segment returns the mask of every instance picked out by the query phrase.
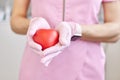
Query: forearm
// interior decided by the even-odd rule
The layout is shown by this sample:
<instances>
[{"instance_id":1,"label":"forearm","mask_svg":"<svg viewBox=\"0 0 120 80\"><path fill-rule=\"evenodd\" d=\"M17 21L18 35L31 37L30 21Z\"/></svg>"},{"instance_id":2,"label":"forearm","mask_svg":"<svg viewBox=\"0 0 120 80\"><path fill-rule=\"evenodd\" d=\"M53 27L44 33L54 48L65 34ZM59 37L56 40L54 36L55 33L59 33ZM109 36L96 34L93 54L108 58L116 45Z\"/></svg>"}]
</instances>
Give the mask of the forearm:
<instances>
[{"instance_id":1,"label":"forearm","mask_svg":"<svg viewBox=\"0 0 120 80\"><path fill-rule=\"evenodd\" d=\"M18 34L24 34L22 35L26 34L29 26L29 19L28 19L24 17L18 16L16 17L12 16L11 19L11 27L14 32Z\"/></svg>"},{"instance_id":2,"label":"forearm","mask_svg":"<svg viewBox=\"0 0 120 80\"><path fill-rule=\"evenodd\" d=\"M106 23L104 24L87 25L82 25L82 39L85 40L93 41L100 42L116 42L120 37L120 24L118 23Z\"/></svg>"},{"instance_id":3,"label":"forearm","mask_svg":"<svg viewBox=\"0 0 120 80\"><path fill-rule=\"evenodd\" d=\"M29 24L29 20L27 18L27 13L30 1L31 0L14 0L13 9L12 8L11 22L10 20L11 24L11 27L14 32L18 34L26 34L27 32L27 31Z\"/></svg>"}]
</instances>

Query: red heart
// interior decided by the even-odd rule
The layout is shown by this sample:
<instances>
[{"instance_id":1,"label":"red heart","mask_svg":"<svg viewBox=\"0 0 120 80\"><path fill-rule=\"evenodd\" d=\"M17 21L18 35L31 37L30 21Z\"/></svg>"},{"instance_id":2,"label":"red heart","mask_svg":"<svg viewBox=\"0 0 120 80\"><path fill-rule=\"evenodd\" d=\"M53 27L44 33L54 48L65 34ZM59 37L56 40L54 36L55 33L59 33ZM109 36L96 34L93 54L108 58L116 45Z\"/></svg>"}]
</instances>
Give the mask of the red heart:
<instances>
[{"instance_id":1,"label":"red heart","mask_svg":"<svg viewBox=\"0 0 120 80\"><path fill-rule=\"evenodd\" d=\"M38 29L33 37L33 39L34 41L42 46L42 50L43 50L50 47L56 45L54 44L58 43L59 39L59 35L57 31L53 29L39 29L39 31Z\"/></svg>"}]
</instances>

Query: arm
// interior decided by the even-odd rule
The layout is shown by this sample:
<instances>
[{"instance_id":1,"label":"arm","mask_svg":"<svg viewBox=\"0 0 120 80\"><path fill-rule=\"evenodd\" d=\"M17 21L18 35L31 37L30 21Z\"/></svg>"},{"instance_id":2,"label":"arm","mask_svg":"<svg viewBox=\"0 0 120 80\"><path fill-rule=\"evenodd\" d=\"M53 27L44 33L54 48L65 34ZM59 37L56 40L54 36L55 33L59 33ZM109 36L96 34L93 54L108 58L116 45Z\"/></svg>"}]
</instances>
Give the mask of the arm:
<instances>
[{"instance_id":1,"label":"arm","mask_svg":"<svg viewBox=\"0 0 120 80\"><path fill-rule=\"evenodd\" d=\"M85 40L93 41L108 42L116 42L119 38L120 40L120 10L119 1L115 1L113 2L103 3L104 17L104 22L106 23L102 24L88 25L81 25L83 26L82 29L83 32L81 33L83 34L82 39Z\"/></svg>"},{"instance_id":2,"label":"arm","mask_svg":"<svg viewBox=\"0 0 120 80\"><path fill-rule=\"evenodd\" d=\"M27 18L27 12L30 0L14 0L14 4L11 18L11 27L14 32L20 34L26 34L29 24L29 20Z\"/></svg>"}]
</instances>

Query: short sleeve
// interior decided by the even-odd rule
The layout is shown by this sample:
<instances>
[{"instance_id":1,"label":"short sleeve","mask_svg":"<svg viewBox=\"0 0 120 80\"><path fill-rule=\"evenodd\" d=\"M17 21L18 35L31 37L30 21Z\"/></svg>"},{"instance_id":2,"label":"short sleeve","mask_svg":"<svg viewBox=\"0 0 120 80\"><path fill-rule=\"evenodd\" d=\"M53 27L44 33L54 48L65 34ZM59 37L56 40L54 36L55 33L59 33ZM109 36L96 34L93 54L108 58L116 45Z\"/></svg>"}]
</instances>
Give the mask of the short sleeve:
<instances>
[{"instance_id":1,"label":"short sleeve","mask_svg":"<svg viewBox=\"0 0 120 80\"><path fill-rule=\"evenodd\" d=\"M116 1L118 0L102 0L102 2L107 2Z\"/></svg>"}]
</instances>

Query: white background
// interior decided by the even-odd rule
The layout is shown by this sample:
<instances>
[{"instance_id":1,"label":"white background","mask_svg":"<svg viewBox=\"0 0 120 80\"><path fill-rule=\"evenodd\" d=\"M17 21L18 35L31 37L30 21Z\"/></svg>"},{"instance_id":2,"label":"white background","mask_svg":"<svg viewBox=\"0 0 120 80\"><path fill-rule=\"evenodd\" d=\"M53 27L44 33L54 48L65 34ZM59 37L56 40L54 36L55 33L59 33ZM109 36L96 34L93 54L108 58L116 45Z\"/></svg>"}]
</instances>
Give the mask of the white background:
<instances>
[{"instance_id":1,"label":"white background","mask_svg":"<svg viewBox=\"0 0 120 80\"><path fill-rule=\"evenodd\" d=\"M9 23L3 22L1 23L0 24L0 80L18 80L19 69L21 60L23 53L26 41L26 37L21 35L18 35L12 32L10 28Z\"/></svg>"}]
</instances>

